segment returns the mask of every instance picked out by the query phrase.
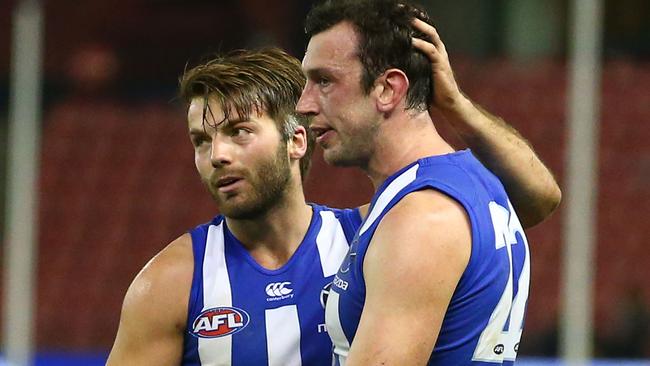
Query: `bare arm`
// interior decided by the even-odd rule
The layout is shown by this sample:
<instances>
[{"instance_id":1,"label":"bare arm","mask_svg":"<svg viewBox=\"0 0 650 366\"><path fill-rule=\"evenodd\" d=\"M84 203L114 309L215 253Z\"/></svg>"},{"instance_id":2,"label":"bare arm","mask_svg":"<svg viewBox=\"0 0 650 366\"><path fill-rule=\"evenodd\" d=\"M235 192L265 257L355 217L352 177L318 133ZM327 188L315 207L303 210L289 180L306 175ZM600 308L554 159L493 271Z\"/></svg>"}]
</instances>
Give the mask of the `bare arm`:
<instances>
[{"instance_id":1,"label":"bare arm","mask_svg":"<svg viewBox=\"0 0 650 366\"><path fill-rule=\"evenodd\" d=\"M464 209L456 202L438 191L426 190L409 194L385 216L375 233L365 258L363 270L366 284L366 297L359 325L346 364L350 366L363 365L424 365L429 359L454 290L468 263L471 249L470 225Z\"/></svg>"},{"instance_id":2,"label":"bare arm","mask_svg":"<svg viewBox=\"0 0 650 366\"><path fill-rule=\"evenodd\" d=\"M473 102L461 92L455 80L446 49L435 29L426 23L416 19L413 24L416 29L424 33L432 42L413 37L413 45L431 59L435 89L433 108L438 110L483 163L501 179L524 227L532 227L547 218L557 207L561 199L561 191L552 174L536 154L528 142L513 128L500 118L492 115Z\"/></svg>"},{"instance_id":3,"label":"bare arm","mask_svg":"<svg viewBox=\"0 0 650 366\"><path fill-rule=\"evenodd\" d=\"M187 315L187 305L192 276L193 264L191 246L191 240L187 234L173 242L150 261L136 277L128 290L124 300L119 327L114 345L108 358L107 365L153 365L180 365L183 345L183 331Z\"/></svg>"}]
</instances>

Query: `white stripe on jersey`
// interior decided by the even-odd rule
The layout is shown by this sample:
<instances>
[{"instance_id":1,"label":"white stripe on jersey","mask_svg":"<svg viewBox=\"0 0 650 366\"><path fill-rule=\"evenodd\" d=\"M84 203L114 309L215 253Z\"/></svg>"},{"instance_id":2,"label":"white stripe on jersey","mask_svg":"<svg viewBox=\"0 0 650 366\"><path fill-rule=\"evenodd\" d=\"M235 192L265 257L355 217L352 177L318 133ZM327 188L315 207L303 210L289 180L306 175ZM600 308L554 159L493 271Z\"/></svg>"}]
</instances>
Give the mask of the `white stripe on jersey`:
<instances>
[{"instance_id":1,"label":"white stripe on jersey","mask_svg":"<svg viewBox=\"0 0 650 366\"><path fill-rule=\"evenodd\" d=\"M330 291L328 297L325 315L328 333L332 340L335 346L334 355L339 361L341 366L345 366L345 361L349 353L350 345L344 333L339 316L339 294L334 291Z\"/></svg>"},{"instance_id":2,"label":"white stripe on jersey","mask_svg":"<svg viewBox=\"0 0 650 366\"><path fill-rule=\"evenodd\" d=\"M267 342L268 366L301 366L300 341L300 327L296 305L288 305L278 308L265 310Z\"/></svg>"},{"instance_id":3,"label":"white stripe on jersey","mask_svg":"<svg viewBox=\"0 0 650 366\"><path fill-rule=\"evenodd\" d=\"M404 172L391 182L381 194L376 201L372 209L360 230L358 235L361 236L367 229L371 227L374 222L394 197L405 187L416 179L419 166L419 164L416 164Z\"/></svg>"},{"instance_id":4,"label":"white stripe on jersey","mask_svg":"<svg viewBox=\"0 0 650 366\"><path fill-rule=\"evenodd\" d=\"M348 251L349 246L340 222L331 211L321 211L320 214L322 222L321 228L316 239L317 246L319 253L324 276L328 277L336 274Z\"/></svg>"},{"instance_id":5,"label":"white stripe on jersey","mask_svg":"<svg viewBox=\"0 0 650 366\"><path fill-rule=\"evenodd\" d=\"M204 305L203 310L218 307L232 307L232 296L229 276L227 271L224 246L223 222L217 226L213 225L209 227L206 244L203 267L203 297ZM198 347L199 355L201 360L213 360L210 366L230 366L232 362L231 358L232 350L232 337L209 338L198 338Z\"/></svg>"},{"instance_id":6,"label":"white stripe on jersey","mask_svg":"<svg viewBox=\"0 0 650 366\"><path fill-rule=\"evenodd\" d=\"M518 346L515 345L520 342L526 307L526 303L529 295L530 275L530 253L527 238L523 232L521 234L525 250L525 259L518 282L518 292L513 301L508 331L511 335L507 340L504 356L504 360L511 361L515 361L517 354ZM521 227L521 224L516 214L511 214L509 218L517 221L512 225L515 227ZM509 208L510 214L516 211L508 199Z\"/></svg>"}]
</instances>

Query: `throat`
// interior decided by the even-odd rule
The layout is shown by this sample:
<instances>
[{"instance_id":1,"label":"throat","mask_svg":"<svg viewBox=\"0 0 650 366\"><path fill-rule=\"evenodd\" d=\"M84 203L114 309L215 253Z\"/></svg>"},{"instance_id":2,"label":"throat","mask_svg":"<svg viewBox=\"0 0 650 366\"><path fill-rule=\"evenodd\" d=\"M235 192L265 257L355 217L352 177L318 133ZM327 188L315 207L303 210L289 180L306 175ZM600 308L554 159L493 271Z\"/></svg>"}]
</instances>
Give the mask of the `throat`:
<instances>
[{"instance_id":1,"label":"throat","mask_svg":"<svg viewBox=\"0 0 650 366\"><path fill-rule=\"evenodd\" d=\"M288 216L281 212L271 213L263 219L249 220L233 220L225 219L231 232L259 265L271 271L282 267L290 260L304 239L309 229L313 217L312 208L303 202L302 206L296 209L288 210Z\"/></svg>"},{"instance_id":2,"label":"throat","mask_svg":"<svg viewBox=\"0 0 650 366\"><path fill-rule=\"evenodd\" d=\"M378 139L374 153L371 157L367 167L364 170L371 180L376 191L385 180L396 172L419 159L431 156L443 155L455 152L454 148L445 141L437 132L431 121L426 125L415 128L397 131L389 130L390 134L385 133ZM407 145L403 141L408 141Z\"/></svg>"}]
</instances>

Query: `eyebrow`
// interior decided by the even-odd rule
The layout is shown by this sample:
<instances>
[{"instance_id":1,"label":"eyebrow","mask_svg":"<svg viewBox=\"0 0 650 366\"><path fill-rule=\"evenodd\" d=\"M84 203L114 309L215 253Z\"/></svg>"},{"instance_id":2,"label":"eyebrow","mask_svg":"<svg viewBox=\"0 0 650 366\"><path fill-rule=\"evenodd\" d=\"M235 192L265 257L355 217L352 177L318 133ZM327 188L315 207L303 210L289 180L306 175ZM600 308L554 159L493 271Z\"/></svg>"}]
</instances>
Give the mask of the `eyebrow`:
<instances>
[{"instance_id":1,"label":"eyebrow","mask_svg":"<svg viewBox=\"0 0 650 366\"><path fill-rule=\"evenodd\" d=\"M192 128L189 129L189 134L192 135L198 135L205 134L205 133L204 129L201 129L192 127Z\"/></svg>"},{"instance_id":2,"label":"eyebrow","mask_svg":"<svg viewBox=\"0 0 650 366\"><path fill-rule=\"evenodd\" d=\"M232 125L244 122L252 122L252 121L249 116L249 118L237 117L239 118L229 119L224 121L224 124L229 125L227 126Z\"/></svg>"},{"instance_id":3,"label":"eyebrow","mask_svg":"<svg viewBox=\"0 0 650 366\"><path fill-rule=\"evenodd\" d=\"M226 128L231 127L237 124L245 122L249 122L254 123L250 118L236 118L234 119L225 119L216 126L218 128ZM205 128L200 128L193 127L189 128L189 134L205 134Z\"/></svg>"},{"instance_id":4,"label":"eyebrow","mask_svg":"<svg viewBox=\"0 0 650 366\"><path fill-rule=\"evenodd\" d=\"M307 77L312 78L316 77L323 76L333 77L332 73L330 70L323 67L316 67L318 68L314 68L306 70L304 72Z\"/></svg>"}]
</instances>

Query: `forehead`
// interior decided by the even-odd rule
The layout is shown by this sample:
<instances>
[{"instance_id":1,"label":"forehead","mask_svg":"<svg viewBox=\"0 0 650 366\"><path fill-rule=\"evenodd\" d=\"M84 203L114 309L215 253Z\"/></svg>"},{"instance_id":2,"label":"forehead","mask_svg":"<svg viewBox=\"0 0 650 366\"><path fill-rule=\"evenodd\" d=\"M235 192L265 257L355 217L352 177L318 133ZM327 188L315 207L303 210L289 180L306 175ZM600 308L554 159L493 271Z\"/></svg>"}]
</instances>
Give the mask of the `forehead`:
<instances>
[{"instance_id":1,"label":"forehead","mask_svg":"<svg viewBox=\"0 0 650 366\"><path fill-rule=\"evenodd\" d=\"M187 114L188 124L190 129L199 129L208 128L225 120L225 113L220 102L213 98L208 98L208 103L209 109L205 109L204 97L198 96L192 99L188 108ZM275 123L268 113L262 109L258 110L252 106L251 112L247 120L255 122L259 124L266 124L275 125ZM228 122L241 121L245 118L239 115L236 108L230 108L228 118ZM204 112L207 125L204 126L203 120Z\"/></svg>"},{"instance_id":2,"label":"forehead","mask_svg":"<svg viewBox=\"0 0 650 366\"><path fill-rule=\"evenodd\" d=\"M203 97L194 97L191 101L188 110L188 123L190 128L203 129L203 116L205 110L206 115L206 120L209 125L213 125L217 122L224 120L224 113L220 104L210 97L208 101L210 109L209 111L205 109L205 101Z\"/></svg>"},{"instance_id":3,"label":"forehead","mask_svg":"<svg viewBox=\"0 0 650 366\"><path fill-rule=\"evenodd\" d=\"M306 73L314 70L323 69L343 69L349 67L350 63L359 62L358 51L358 44L359 36L351 23L347 22L342 22L322 32L315 35L310 39L303 61L303 68Z\"/></svg>"}]
</instances>

